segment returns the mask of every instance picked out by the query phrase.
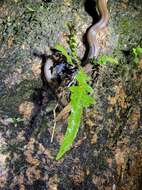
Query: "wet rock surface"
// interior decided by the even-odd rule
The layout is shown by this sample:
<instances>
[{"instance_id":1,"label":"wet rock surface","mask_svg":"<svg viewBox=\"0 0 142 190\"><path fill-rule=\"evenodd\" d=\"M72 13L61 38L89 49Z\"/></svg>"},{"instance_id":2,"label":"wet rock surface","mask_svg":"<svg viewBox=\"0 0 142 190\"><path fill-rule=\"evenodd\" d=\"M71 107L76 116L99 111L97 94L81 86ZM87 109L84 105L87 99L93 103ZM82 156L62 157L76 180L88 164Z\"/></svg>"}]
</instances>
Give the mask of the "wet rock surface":
<instances>
[{"instance_id":1,"label":"wet rock surface","mask_svg":"<svg viewBox=\"0 0 142 190\"><path fill-rule=\"evenodd\" d=\"M117 1L109 1L110 20L108 28L103 32L98 34L98 39L101 49L101 53L113 54L119 58L119 65L114 65L110 64L99 67L97 77L92 71L92 83L96 96L96 104L85 111L81 126L76 140L70 151L59 161L55 161L55 157L59 148L59 144L63 137L66 127L67 121L66 117L57 122L53 141L51 144L51 137L53 132L55 108L57 115L63 109L61 105L57 108L57 101L56 94L60 95L59 99L66 104L69 99L69 91L66 86L71 78L66 76L63 79L54 95L48 86L43 76L42 67L48 56L52 54L51 48L57 43L61 43L68 49L68 35L70 34L68 24L72 24L76 29L78 48L78 55L82 59L85 49L82 37L91 23L91 18L87 12L87 6L91 5L91 0L87 2L75 0L28 1L16 0L6 0L0 2L0 114L0 188L3 190L23 189L30 190L41 189L58 190L96 190L125 189L140 190L142 185L142 118L142 59L140 58L137 68L133 63L131 49L141 44L142 27L142 4L140 0L134 1L123 0Z\"/></svg>"}]
</instances>

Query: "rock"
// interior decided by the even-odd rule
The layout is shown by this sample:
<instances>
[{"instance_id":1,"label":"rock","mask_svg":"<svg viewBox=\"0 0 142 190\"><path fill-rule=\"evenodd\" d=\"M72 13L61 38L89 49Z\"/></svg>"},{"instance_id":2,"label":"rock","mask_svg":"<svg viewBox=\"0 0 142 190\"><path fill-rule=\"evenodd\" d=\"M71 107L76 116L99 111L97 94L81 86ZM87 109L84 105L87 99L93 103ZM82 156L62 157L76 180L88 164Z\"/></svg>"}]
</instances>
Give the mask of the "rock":
<instances>
[{"instance_id":1,"label":"rock","mask_svg":"<svg viewBox=\"0 0 142 190\"><path fill-rule=\"evenodd\" d=\"M101 49L100 54L114 54L118 59L119 64L115 65L111 64L100 66L97 72L97 77L92 75L93 86L96 96L96 104L90 108L85 110L79 132L71 150L67 152L61 160L55 162L55 157L59 149L59 144L65 133L67 120L59 121L55 124L55 111L57 115L63 109L61 104L58 108L57 101L56 92L60 92L63 96L64 102L68 101L69 92L66 86L67 82L65 76L60 88L52 92L43 76L43 65L46 61L53 53L50 48L55 46L56 43L61 43L69 50L69 46L67 40L70 33L68 23L76 29L78 54L81 59L85 51L82 38L87 29L91 24L92 19L86 11L86 3L93 3L93 1L65 0L53 0L49 1L33 0L6 0L0 2L0 25L1 23L0 67L0 142L3 141L5 145L2 149L4 155L0 161L0 174L4 173L4 177L0 175L0 187L2 190L29 189L36 189L83 190L124 189L141 190L141 185L142 153L141 149L142 143L142 96L141 59L136 68L131 53L132 49L140 44L142 33L141 27L142 23L142 4L140 0L121 0L117 1L109 0L108 5L110 13L110 21L107 29L99 33L97 38ZM6 169L2 166L7 162ZM51 143L51 136L53 135L53 143ZM53 127L55 127L55 133L53 134Z\"/></svg>"}]
</instances>

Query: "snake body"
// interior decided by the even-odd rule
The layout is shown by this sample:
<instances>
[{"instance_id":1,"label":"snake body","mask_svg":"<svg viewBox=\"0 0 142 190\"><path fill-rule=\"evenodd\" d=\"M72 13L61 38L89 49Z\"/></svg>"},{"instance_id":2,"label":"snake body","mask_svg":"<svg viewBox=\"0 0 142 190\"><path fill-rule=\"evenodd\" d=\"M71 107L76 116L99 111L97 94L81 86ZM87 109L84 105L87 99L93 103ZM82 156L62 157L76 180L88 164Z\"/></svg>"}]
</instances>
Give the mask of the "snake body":
<instances>
[{"instance_id":1,"label":"snake body","mask_svg":"<svg viewBox=\"0 0 142 190\"><path fill-rule=\"evenodd\" d=\"M89 46L89 52L87 56L87 60L92 58L95 57L95 58L97 57L99 52L99 48L97 43L96 34L101 30L107 26L108 20L109 19L107 5L107 0L96 0L97 2L97 6L100 16L101 19L94 25L90 28L87 34L87 39ZM51 71L51 67L53 67L53 61L49 60L45 63L44 68L44 74L47 81L50 82L54 78L52 73Z\"/></svg>"},{"instance_id":2,"label":"snake body","mask_svg":"<svg viewBox=\"0 0 142 190\"><path fill-rule=\"evenodd\" d=\"M103 29L107 26L109 18L107 6L107 0L97 0L97 6L100 16L101 19L89 29L87 35L87 39L89 46L89 52L87 58L88 59L92 59L94 57L96 58L97 57L99 52L99 48L97 42L96 35L99 31Z\"/></svg>"}]
</instances>

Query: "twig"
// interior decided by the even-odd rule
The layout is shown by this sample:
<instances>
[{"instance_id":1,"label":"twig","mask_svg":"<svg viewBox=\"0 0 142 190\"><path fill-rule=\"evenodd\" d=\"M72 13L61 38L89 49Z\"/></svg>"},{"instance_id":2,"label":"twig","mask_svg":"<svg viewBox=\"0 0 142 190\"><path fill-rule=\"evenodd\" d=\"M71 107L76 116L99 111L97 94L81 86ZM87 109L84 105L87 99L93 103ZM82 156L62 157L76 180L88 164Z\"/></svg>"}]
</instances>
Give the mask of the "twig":
<instances>
[{"instance_id":1,"label":"twig","mask_svg":"<svg viewBox=\"0 0 142 190\"><path fill-rule=\"evenodd\" d=\"M56 122L56 109L58 106L58 105L57 103L53 111L54 119L54 124L51 137L51 144L53 142L54 134L55 134Z\"/></svg>"}]
</instances>

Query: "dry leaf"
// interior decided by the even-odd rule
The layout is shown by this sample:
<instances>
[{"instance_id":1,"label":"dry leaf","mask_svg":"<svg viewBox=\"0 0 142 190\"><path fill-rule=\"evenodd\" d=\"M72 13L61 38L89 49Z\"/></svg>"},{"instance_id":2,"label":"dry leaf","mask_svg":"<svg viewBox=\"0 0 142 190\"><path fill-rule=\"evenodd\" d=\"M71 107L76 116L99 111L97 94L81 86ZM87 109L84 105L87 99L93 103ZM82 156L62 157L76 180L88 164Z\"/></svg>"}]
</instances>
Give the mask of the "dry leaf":
<instances>
[{"instance_id":1,"label":"dry leaf","mask_svg":"<svg viewBox=\"0 0 142 190\"><path fill-rule=\"evenodd\" d=\"M13 44L14 39L13 35L10 35L8 38L7 44L9 49L10 48L11 48Z\"/></svg>"},{"instance_id":2,"label":"dry leaf","mask_svg":"<svg viewBox=\"0 0 142 190\"><path fill-rule=\"evenodd\" d=\"M23 118L28 119L30 118L34 109L34 104L32 102L24 101L26 102L22 102L19 107L19 110L20 114L24 115L23 116Z\"/></svg>"},{"instance_id":3,"label":"dry leaf","mask_svg":"<svg viewBox=\"0 0 142 190\"><path fill-rule=\"evenodd\" d=\"M61 120L65 120L68 116L68 115L71 110L71 105L69 104L65 107L64 108L60 113L59 113L55 119L56 122Z\"/></svg>"}]
</instances>

